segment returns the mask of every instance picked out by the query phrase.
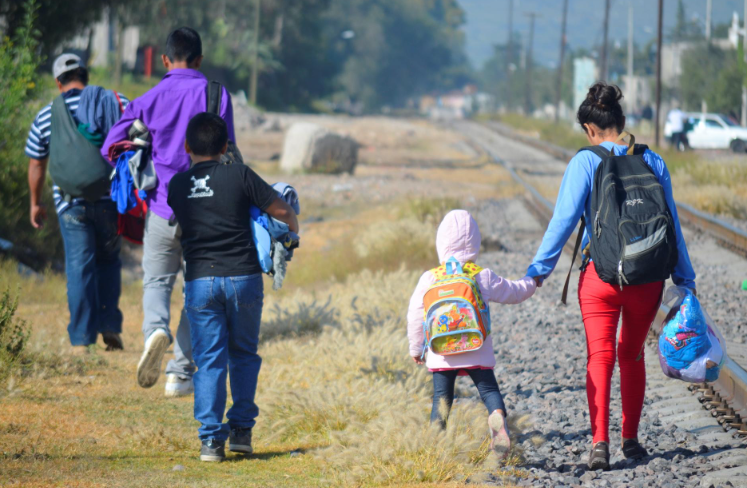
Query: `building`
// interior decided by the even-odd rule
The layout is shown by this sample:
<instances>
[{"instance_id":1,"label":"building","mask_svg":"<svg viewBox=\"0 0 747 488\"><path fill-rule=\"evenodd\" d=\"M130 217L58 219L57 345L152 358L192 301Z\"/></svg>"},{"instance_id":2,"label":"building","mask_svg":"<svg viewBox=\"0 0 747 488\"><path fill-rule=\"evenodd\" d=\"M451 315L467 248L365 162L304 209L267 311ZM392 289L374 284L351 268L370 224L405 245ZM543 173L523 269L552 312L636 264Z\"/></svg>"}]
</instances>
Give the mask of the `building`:
<instances>
[{"instance_id":1,"label":"building","mask_svg":"<svg viewBox=\"0 0 747 488\"><path fill-rule=\"evenodd\" d=\"M578 108L586 98L589 89L597 80L597 67L595 62L592 58L586 57L582 57L574 59L573 90L573 106Z\"/></svg>"},{"instance_id":2,"label":"building","mask_svg":"<svg viewBox=\"0 0 747 488\"><path fill-rule=\"evenodd\" d=\"M625 111L629 114L635 114L640 112L643 107L652 104L653 97L652 94L652 81L651 77L640 76L634 75L635 76L623 75L624 82L623 86L624 90L624 96L623 101L625 105Z\"/></svg>"},{"instance_id":3,"label":"building","mask_svg":"<svg viewBox=\"0 0 747 488\"><path fill-rule=\"evenodd\" d=\"M112 66L116 57L117 37L116 18L108 7L103 12L101 19L89 28L88 32L78 36L68 43L65 48L59 47L60 53L67 49L72 49L82 51L88 51L90 41L90 57L87 61L87 66L106 68ZM122 49L122 61L124 68L131 70L135 68L140 38L140 29L134 25L123 28L121 35Z\"/></svg>"},{"instance_id":4,"label":"building","mask_svg":"<svg viewBox=\"0 0 747 488\"><path fill-rule=\"evenodd\" d=\"M662 46L662 82L665 86L674 87L679 86L679 80L682 73L682 60L685 53L702 42L686 41L688 42L681 42L673 43ZM723 39L711 39L711 44L724 50L738 49L738 47L741 31L738 14L735 12L733 15L732 25L729 29L728 37Z\"/></svg>"}]
</instances>

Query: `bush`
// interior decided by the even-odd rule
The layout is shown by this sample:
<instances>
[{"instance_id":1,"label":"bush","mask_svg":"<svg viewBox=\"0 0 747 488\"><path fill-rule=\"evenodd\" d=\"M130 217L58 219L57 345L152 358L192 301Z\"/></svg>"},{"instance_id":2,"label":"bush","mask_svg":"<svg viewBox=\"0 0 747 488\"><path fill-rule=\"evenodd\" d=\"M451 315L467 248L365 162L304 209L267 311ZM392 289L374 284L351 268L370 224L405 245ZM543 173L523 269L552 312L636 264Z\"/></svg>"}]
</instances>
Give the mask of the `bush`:
<instances>
[{"instance_id":1,"label":"bush","mask_svg":"<svg viewBox=\"0 0 747 488\"><path fill-rule=\"evenodd\" d=\"M18 297L11 297L9 289L6 289L0 298L0 383L4 383L14 370L19 363L30 335L29 327L25 321L16 319L15 316L18 304Z\"/></svg>"},{"instance_id":2,"label":"bush","mask_svg":"<svg viewBox=\"0 0 747 488\"><path fill-rule=\"evenodd\" d=\"M13 38L3 37L0 41L0 132L3 136L0 146L0 228L0 238L12 239L17 250L25 257L24 262L41 268L49 259L60 258L62 250L59 233L54 224L54 213L49 205L51 221L39 232L29 224L29 193L27 179L27 158L24 153L25 143L30 125L39 107L35 99L40 91L37 69L40 61L36 53L38 33L34 28L37 6L35 0L27 0L24 5L25 19L15 32ZM46 202L51 203L51 192L47 191L45 197Z\"/></svg>"}]
</instances>

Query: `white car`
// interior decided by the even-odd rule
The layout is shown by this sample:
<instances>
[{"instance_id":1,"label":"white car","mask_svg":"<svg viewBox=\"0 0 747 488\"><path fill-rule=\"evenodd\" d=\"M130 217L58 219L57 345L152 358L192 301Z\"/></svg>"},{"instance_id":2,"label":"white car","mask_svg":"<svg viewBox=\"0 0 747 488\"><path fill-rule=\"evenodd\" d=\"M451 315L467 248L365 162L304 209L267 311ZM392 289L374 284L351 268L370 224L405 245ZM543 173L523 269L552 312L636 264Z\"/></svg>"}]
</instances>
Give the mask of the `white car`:
<instances>
[{"instance_id":1,"label":"white car","mask_svg":"<svg viewBox=\"0 0 747 488\"><path fill-rule=\"evenodd\" d=\"M691 113L685 113L691 128L687 133L689 145L695 149L730 149L735 152L742 153L747 152L747 128L742 127L725 115L713 113ZM667 122L664 129L665 136L669 139L672 135L671 128Z\"/></svg>"}]
</instances>

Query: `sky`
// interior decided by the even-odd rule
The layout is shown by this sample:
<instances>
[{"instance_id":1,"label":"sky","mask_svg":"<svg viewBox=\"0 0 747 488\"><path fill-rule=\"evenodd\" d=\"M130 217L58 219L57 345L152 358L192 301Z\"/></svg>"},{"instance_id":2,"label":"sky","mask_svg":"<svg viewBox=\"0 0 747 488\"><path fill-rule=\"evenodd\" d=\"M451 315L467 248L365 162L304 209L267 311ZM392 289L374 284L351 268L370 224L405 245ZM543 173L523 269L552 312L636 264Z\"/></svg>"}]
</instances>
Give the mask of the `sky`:
<instances>
[{"instance_id":1,"label":"sky","mask_svg":"<svg viewBox=\"0 0 747 488\"><path fill-rule=\"evenodd\" d=\"M466 12L466 24L465 28L467 53L474 66L478 68L491 56L494 43L506 43L508 28L508 10L509 0L457 0ZM536 19L535 31L534 58L540 63L550 66L556 65L558 60L563 0L514 0L514 30L527 37L529 30L528 12L536 12L541 16ZM611 7L609 36L610 42L627 43L629 5L633 4L635 40L637 44L644 44L656 35L658 4L657 0L611 0ZM569 0L568 27L568 43L571 48L586 47L601 43L603 32L604 0ZM744 10L744 0L713 0L713 25L730 22L734 11L738 11L741 21ZM697 17L705 25L706 0L684 0L688 18ZM664 0L664 33L674 25L678 0Z\"/></svg>"}]
</instances>

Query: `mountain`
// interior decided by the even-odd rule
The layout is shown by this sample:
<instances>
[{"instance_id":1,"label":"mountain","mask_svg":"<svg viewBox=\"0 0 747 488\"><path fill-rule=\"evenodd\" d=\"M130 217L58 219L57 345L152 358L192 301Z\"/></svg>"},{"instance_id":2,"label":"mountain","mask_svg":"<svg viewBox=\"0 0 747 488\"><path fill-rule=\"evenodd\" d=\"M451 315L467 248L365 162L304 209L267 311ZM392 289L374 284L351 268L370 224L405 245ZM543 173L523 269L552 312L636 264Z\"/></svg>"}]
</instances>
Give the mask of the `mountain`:
<instances>
[{"instance_id":1,"label":"mountain","mask_svg":"<svg viewBox=\"0 0 747 488\"><path fill-rule=\"evenodd\" d=\"M467 53L474 66L478 68L491 56L494 43L506 43L508 28L508 10L509 0L458 0L467 15L465 28ZM555 65L558 60L563 0L514 0L514 30L525 38L529 31L529 20L525 13L536 11L539 15L535 26L534 57L537 62L550 66ZM656 36L658 7L658 2L654 0L611 0L609 39L611 43L618 42L625 44L627 40L629 6L633 4L635 42L641 46ZM568 26L567 33L569 48L590 48L601 43L603 32L604 0L569 0ZM739 12L740 21L743 16L744 0L720 0L713 2L713 25L731 23L733 12ZM706 2L702 0L684 0L688 19L697 19L701 26L705 26ZM674 26L677 9L677 0L664 0L664 35Z\"/></svg>"}]
</instances>

